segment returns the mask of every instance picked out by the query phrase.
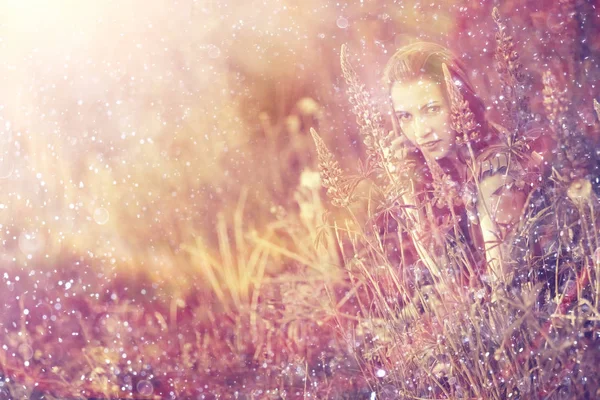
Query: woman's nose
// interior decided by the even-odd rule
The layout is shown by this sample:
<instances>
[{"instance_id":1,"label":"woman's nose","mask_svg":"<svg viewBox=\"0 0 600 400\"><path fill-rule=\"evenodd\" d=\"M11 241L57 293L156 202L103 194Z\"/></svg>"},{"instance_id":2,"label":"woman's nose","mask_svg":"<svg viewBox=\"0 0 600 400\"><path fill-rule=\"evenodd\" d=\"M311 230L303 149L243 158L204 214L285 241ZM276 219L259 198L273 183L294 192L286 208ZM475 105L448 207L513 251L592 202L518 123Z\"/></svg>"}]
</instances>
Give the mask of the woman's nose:
<instances>
[{"instance_id":1,"label":"woman's nose","mask_svg":"<svg viewBox=\"0 0 600 400\"><path fill-rule=\"evenodd\" d=\"M431 126L425 123L419 118L415 118L414 121L414 131L417 138L425 138L433 132Z\"/></svg>"}]
</instances>

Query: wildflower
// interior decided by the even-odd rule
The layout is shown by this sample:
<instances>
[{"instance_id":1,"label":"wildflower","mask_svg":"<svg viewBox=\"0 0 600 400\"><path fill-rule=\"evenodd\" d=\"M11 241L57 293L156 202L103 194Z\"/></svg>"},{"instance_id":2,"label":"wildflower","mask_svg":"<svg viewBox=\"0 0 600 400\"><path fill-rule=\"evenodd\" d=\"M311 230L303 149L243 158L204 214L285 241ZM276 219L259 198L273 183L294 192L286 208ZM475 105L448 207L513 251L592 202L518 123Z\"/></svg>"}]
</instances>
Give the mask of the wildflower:
<instances>
[{"instance_id":1,"label":"wildflower","mask_svg":"<svg viewBox=\"0 0 600 400\"><path fill-rule=\"evenodd\" d=\"M457 143L466 143L471 140L475 140L479 135L477 131L477 126L474 115L470 109L469 104L464 98L456 82L454 82L445 63L442 66L448 93L450 94L451 106L451 119L452 127L457 133Z\"/></svg>"},{"instance_id":2,"label":"wildflower","mask_svg":"<svg viewBox=\"0 0 600 400\"><path fill-rule=\"evenodd\" d=\"M572 182L567 191L567 196L576 204L582 204L590 199L592 187L590 181L582 178Z\"/></svg>"},{"instance_id":3,"label":"wildflower","mask_svg":"<svg viewBox=\"0 0 600 400\"><path fill-rule=\"evenodd\" d=\"M506 122L511 124L512 131L515 133L519 131L531 117L528 104L528 99L525 93L526 89L524 84L525 78L522 65L519 60L519 56L515 48L512 36L507 34L507 27L501 19L497 8L494 7L492 15L493 19L497 26L498 30L496 37L497 45L495 58L497 62L497 71L500 76L503 87L504 97L504 105L506 109L506 114L511 119Z\"/></svg>"},{"instance_id":4,"label":"wildflower","mask_svg":"<svg viewBox=\"0 0 600 400\"><path fill-rule=\"evenodd\" d=\"M333 155L328 149L322 139L312 127L310 131L316 146L319 164L319 168L322 180L322 184L327 190L327 194L331 200L333 205L341 207L345 207L349 205L353 199L351 195L353 188L345 183L342 171Z\"/></svg>"},{"instance_id":5,"label":"wildflower","mask_svg":"<svg viewBox=\"0 0 600 400\"><path fill-rule=\"evenodd\" d=\"M507 34L507 27L502 21L498 10L495 6L492 13L493 19L499 29L496 35L497 49L495 58L497 62L497 69L505 86L505 92L507 87L511 88L515 87L518 82L522 82L524 77L522 73L522 66L519 61L519 57L514 45L512 36Z\"/></svg>"},{"instance_id":6,"label":"wildflower","mask_svg":"<svg viewBox=\"0 0 600 400\"><path fill-rule=\"evenodd\" d=\"M544 86L543 93L544 98L543 103L549 120L557 133L560 129L560 123L564 116L564 114L568 109L568 104L566 94L566 90L560 90L555 77L549 70L543 73L543 82Z\"/></svg>"},{"instance_id":7,"label":"wildflower","mask_svg":"<svg viewBox=\"0 0 600 400\"><path fill-rule=\"evenodd\" d=\"M397 164L395 153L392 149L392 138L385 130L381 114L372 101L369 94L364 85L360 83L356 73L349 61L346 47L344 44L341 49L341 66L343 75L348 85L348 90L349 100L352 105L352 110L356 117L359 130L365 144L368 157L374 160L374 163L391 176L390 166Z\"/></svg>"}]
</instances>

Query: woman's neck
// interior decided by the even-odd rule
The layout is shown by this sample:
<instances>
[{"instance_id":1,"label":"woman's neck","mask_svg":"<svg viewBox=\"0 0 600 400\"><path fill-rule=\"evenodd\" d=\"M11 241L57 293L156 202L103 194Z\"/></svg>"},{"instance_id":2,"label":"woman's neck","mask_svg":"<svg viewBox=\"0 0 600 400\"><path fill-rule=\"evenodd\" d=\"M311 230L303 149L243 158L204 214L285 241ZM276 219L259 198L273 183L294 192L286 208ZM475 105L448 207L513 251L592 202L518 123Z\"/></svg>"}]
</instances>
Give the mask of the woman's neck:
<instances>
[{"instance_id":1,"label":"woman's neck","mask_svg":"<svg viewBox=\"0 0 600 400\"><path fill-rule=\"evenodd\" d=\"M449 173L452 178L462 184L467 180L467 166L465 162L459 158L457 154L452 154L443 159L438 161L438 163L446 173Z\"/></svg>"},{"instance_id":2,"label":"woman's neck","mask_svg":"<svg viewBox=\"0 0 600 400\"><path fill-rule=\"evenodd\" d=\"M458 173L461 183L465 182L467 178L467 167L466 163L461 160L457 157L452 157L450 161L452 165Z\"/></svg>"}]
</instances>

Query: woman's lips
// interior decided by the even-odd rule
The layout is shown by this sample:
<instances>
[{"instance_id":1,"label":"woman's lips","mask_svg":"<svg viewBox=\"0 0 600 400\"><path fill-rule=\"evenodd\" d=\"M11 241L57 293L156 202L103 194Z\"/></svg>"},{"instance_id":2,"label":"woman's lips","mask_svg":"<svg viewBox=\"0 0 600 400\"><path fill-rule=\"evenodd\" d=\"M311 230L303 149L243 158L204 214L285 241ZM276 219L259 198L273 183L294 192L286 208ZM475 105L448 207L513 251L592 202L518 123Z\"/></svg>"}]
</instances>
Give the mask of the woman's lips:
<instances>
[{"instance_id":1,"label":"woman's lips","mask_svg":"<svg viewBox=\"0 0 600 400\"><path fill-rule=\"evenodd\" d=\"M441 140L434 140L436 141L431 141L420 145L420 147L427 149L431 149L437 146L437 144L441 142Z\"/></svg>"}]
</instances>

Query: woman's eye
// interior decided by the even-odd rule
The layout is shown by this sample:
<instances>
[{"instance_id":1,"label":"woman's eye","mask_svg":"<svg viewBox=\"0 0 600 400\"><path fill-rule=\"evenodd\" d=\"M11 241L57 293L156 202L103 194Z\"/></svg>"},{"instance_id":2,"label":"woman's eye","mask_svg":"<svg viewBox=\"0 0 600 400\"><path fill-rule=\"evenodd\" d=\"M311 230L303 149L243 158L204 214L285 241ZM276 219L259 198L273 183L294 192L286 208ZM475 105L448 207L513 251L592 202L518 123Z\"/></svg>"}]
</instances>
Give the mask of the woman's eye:
<instances>
[{"instance_id":1,"label":"woman's eye","mask_svg":"<svg viewBox=\"0 0 600 400\"><path fill-rule=\"evenodd\" d=\"M405 122L409 120L410 120L411 115L409 114L404 113L402 114L397 114L397 117L400 122Z\"/></svg>"},{"instance_id":2,"label":"woman's eye","mask_svg":"<svg viewBox=\"0 0 600 400\"><path fill-rule=\"evenodd\" d=\"M427 108L427 112L431 114L433 114L437 113L441 111L441 107L439 106L430 106Z\"/></svg>"}]
</instances>

